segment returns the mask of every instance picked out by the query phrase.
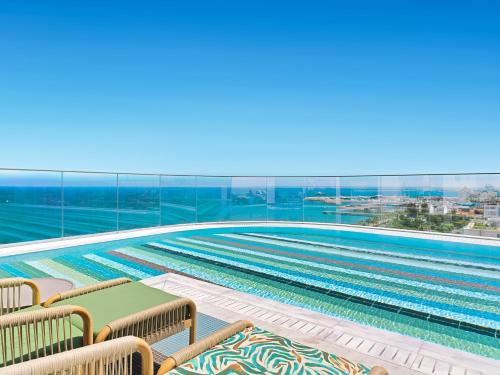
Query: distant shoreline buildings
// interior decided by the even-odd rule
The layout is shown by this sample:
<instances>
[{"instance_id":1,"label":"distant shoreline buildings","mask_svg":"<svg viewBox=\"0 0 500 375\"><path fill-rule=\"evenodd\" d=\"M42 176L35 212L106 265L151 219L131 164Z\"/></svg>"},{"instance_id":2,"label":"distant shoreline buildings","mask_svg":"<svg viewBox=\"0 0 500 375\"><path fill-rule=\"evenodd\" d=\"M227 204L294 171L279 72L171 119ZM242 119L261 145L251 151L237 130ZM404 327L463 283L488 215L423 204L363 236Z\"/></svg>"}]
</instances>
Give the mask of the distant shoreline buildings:
<instances>
[{"instance_id":1,"label":"distant shoreline buildings","mask_svg":"<svg viewBox=\"0 0 500 375\"><path fill-rule=\"evenodd\" d=\"M500 237L500 192L490 185L486 185L483 189L473 189L465 187L457 191L456 196L442 194L438 195L434 194L409 196L396 194L392 195L344 195L328 196L321 191L312 196L305 197L304 201L328 205L336 208L323 211L328 215L345 213L354 214L368 213L374 216L363 224L378 226L387 226L389 223L397 227L409 229L416 229L418 219L422 225L441 222L440 231L444 228L455 233L481 236ZM442 220L435 218L442 216ZM452 224L446 226L447 222Z\"/></svg>"}]
</instances>

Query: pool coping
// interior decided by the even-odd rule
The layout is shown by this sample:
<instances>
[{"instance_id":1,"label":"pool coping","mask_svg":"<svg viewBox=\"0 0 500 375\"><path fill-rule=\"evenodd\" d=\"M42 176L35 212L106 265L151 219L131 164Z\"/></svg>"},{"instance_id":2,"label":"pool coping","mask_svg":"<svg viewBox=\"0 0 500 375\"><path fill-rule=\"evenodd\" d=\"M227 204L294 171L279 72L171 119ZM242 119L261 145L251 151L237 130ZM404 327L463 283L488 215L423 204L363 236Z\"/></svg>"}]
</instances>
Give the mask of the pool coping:
<instances>
[{"instance_id":1,"label":"pool coping","mask_svg":"<svg viewBox=\"0 0 500 375\"><path fill-rule=\"evenodd\" d=\"M327 230L346 231L385 235L397 237L414 238L438 241L493 246L500 248L500 239L447 233L424 232L418 231L343 224L300 222L276 221L226 221L224 222L215 222L180 224L136 229L120 231L59 238L10 244L0 245L0 258L3 257L45 251L77 246L149 236L170 233L201 229L210 229L240 227L296 227Z\"/></svg>"}]
</instances>

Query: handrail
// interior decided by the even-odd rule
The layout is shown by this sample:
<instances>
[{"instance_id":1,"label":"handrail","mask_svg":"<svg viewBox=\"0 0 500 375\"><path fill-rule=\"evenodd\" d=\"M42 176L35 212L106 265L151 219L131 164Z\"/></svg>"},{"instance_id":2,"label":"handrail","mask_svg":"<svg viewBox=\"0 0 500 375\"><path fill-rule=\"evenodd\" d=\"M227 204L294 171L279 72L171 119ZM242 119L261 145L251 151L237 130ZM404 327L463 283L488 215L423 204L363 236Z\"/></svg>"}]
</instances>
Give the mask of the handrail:
<instances>
[{"instance_id":1,"label":"handrail","mask_svg":"<svg viewBox=\"0 0 500 375\"><path fill-rule=\"evenodd\" d=\"M393 177L416 176L447 176L488 175L493 175L500 174L500 172L459 172L455 173L451 172L415 173L394 173L372 174L360 174L306 175L249 175L205 174L201 173L197 174L177 173L126 172L112 171L71 170L53 169L19 168L0 167L0 171L52 172L59 173L71 173L94 174L123 175L151 176L180 177L214 177L229 178L233 177L238 178L300 178L314 178L359 177Z\"/></svg>"}]
</instances>

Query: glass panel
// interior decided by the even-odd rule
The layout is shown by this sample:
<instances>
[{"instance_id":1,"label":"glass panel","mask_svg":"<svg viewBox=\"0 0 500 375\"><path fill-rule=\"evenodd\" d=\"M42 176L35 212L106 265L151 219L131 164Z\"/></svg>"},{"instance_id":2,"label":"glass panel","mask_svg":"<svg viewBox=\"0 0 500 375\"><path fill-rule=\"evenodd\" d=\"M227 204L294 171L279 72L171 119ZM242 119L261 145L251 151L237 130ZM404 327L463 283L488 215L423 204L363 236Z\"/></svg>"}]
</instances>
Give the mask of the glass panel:
<instances>
[{"instance_id":1,"label":"glass panel","mask_svg":"<svg viewBox=\"0 0 500 375\"><path fill-rule=\"evenodd\" d=\"M0 172L0 244L37 240L60 237L62 233L61 180L61 172L10 171L4 170Z\"/></svg>"},{"instance_id":2,"label":"glass panel","mask_svg":"<svg viewBox=\"0 0 500 375\"><path fill-rule=\"evenodd\" d=\"M380 208L379 191L379 176L364 176L362 177L340 177L340 197L341 203L337 210L340 217L340 222L344 224L372 225L373 221L377 219L381 212Z\"/></svg>"},{"instance_id":3,"label":"glass panel","mask_svg":"<svg viewBox=\"0 0 500 375\"><path fill-rule=\"evenodd\" d=\"M161 221L162 225L185 223L192 223L196 222L196 177L192 176L161 176L161 212L162 216Z\"/></svg>"},{"instance_id":4,"label":"glass panel","mask_svg":"<svg viewBox=\"0 0 500 375\"><path fill-rule=\"evenodd\" d=\"M380 201L382 214L369 220L371 225L402 229L431 231L434 224L430 219L429 211L434 207L438 205L436 197L440 196L439 192L433 192L429 185L429 176L381 176Z\"/></svg>"},{"instance_id":5,"label":"glass panel","mask_svg":"<svg viewBox=\"0 0 500 375\"><path fill-rule=\"evenodd\" d=\"M231 193L230 220L235 221L265 221L267 218L267 204L266 177L233 177L231 180Z\"/></svg>"},{"instance_id":6,"label":"glass panel","mask_svg":"<svg viewBox=\"0 0 500 375\"><path fill-rule=\"evenodd\" d=\"M429 177L431 185L436 192L436 196L433 202L429 206L429 218L432 231L448 233L451 232L457 232L467 224L461 222L454 212L457 208L459 203L462 202L464 209L467 204L465 199L467 190L472 192L474 183L474 176L461 176L457 175L453 176L437 175ZM473 216L476 209L475 205L471 204L467 209ZM462 216L460 212L459 216Z\"/></svg>"},{"instance_id":7,"label":"glass panel","mask_svg":"<svg viewBox=\"0 0 500 375\"><path fill-rule=\"evenodd\" d=\"M268 220L275 221L303 221L304 216L303 207L303 187L304 179L301 177L268 177L267 192L268 214Z\"/></svg>"},{"instance_id":8,"label":"glass panel","mask_svg":"<svg viewBox=\"0 0 500 375\"><path fill-rule=\"evenodd\" d=\"M197 182L197 216L198 222L203 222L224 221L229 220L231 208L231 177L198 177Z\"/></svg>"},{"instance_id":9,"label":"glass panel","mask_svg":"<svg viewBox=\"0 0 500 375\"><path fill-rule=\"evenodd\" d=\"M304 192L305 196L304 201L304 221L317 222L329 222L334 223L341 222L337 209L340 205L340 189L338 189L339 179L335 177L305 177L305 187Z\"/></svg>"},{"instance_id":10,"label":"glass panel","mask_svg":"<svg viewBox=\"0 0 500 375\"><path fill-rule=\"evenodd\" d=\"M500 176L490 174L488 175L453 175L441 177L442 185L442 199L443 211L438 213L442 220L442 224L437 230L443 232L463 233L469 235L500 237L500 221L499 217L500 195Z\"/></svg>"},{"instance_id":11,"label":"glass panel","mask_svg":"<svg viewBox=\"0 0 500 375\"><path fill-rule=\"evenodd\" d=\"M486 175L476 175L476 191L465 201L466 205L470 201L477 202L479 208L478 213L479 217L475 217L471 218L471 224L467 226L468 230L465 231L465 234L494 237L500 238L500 175L495 175L490 174ZM457 209L457 215L461 212Z\"/></svg>"},{"instance_id":12,"label":"glass panel","mask_svg":"<svg viewBox=\"0 0 500 375\"><path fill-rule=\"evenodd\" d=\"M88 234L112 231L117 230L117 174L89 173L77 173L67 172L63 174L64 194L64 236Z\"/></svg>"},{"instance_id":13,"label":"glass panel","mask_svg":"<svg viewBox=\"0 0 500 375\"><path fill-rule=\"evenodd\" d=\"M119 223L118 224L119 230L123 230L137 228L158 226L160 223L160 177L153 175L142 175L120 174L118 180Z\"/></svg>"}]
</instances>

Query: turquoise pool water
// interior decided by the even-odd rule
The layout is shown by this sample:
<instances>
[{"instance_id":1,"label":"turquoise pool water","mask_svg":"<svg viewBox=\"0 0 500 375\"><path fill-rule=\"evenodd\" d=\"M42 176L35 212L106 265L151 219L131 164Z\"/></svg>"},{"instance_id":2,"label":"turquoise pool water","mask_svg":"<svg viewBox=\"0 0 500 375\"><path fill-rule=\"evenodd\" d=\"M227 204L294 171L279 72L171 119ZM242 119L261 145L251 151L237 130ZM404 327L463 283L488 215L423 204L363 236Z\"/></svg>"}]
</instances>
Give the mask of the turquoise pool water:
<instances>
[{"instance_id":1,"label":"turquoise pool water","mask_svg":"<svg viewBox=\"0 0 500 375\"><path fill-rule=\"evenodd\" d=\"M141 279L169 272L177 272L235 289L365 324L421 338L430 341L494 358L500 359L500 247L465 244L365 233L296 227L234 227L228 228L193 230L10 257L0 258L0 276L46 277L51 276L71 279L77 286L122 276Z\"/></svg>"}]
</instances>

